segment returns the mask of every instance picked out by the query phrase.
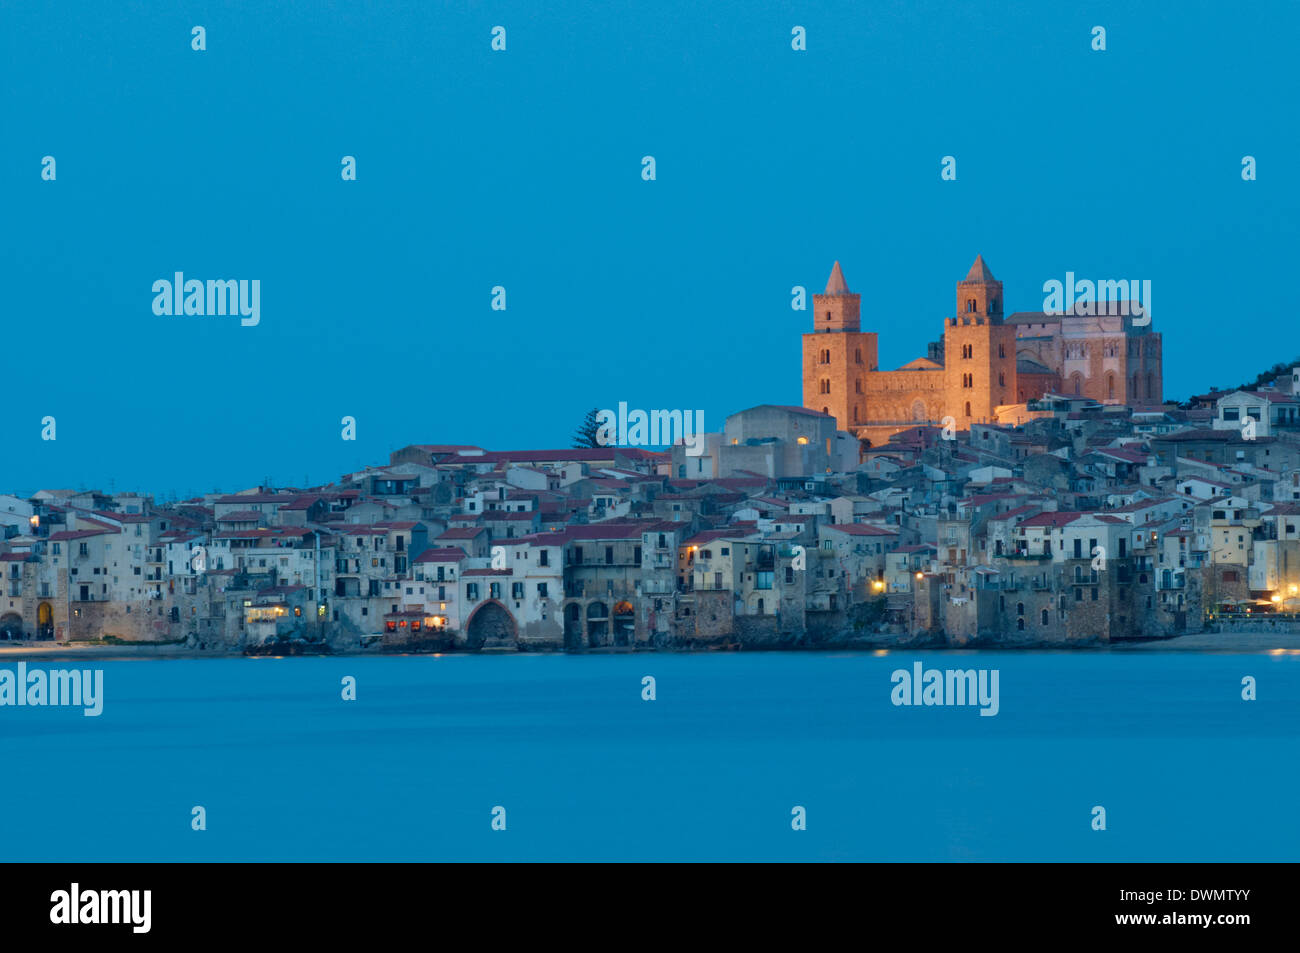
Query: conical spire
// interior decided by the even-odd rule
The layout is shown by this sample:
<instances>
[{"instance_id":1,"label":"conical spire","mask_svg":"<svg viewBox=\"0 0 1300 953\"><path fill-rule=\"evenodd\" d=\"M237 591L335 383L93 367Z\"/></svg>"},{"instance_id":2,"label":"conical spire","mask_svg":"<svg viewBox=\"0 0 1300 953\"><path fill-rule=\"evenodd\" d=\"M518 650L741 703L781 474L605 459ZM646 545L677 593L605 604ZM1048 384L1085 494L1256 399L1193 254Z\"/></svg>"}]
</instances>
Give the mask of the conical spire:
<instances>
[{"instance_id":1,"label":"conical spire","mask_svg":"<svg viewBox=\"0 0 1300 953\"><path fill-rule=\"evenodd\" d=\"M978 255L965 279L968 282L990 282L995 280L993 275L984 261L982 255Z\"/></svg>"},{"instance_id":2,"label":"conical spire","mask_svg":"<svg viewBox=\"0 0 1300 953\"><path fill-rule=\"evenodd\" d=\"M839 262L835 260L825 291L825 295L843 295L850 293L843 275Z\"/></svg>"}]
</instances>

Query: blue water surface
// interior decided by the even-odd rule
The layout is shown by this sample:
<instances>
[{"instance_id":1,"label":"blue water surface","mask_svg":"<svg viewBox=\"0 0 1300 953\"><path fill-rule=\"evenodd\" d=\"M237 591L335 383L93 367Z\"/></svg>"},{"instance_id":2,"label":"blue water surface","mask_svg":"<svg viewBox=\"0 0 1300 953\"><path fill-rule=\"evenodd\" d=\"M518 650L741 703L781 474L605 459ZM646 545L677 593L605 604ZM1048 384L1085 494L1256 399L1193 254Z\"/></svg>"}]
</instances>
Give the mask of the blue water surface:
<instances>
[{"instance_id":1,"label":"blue water surface","mask_svg":"<svg viewBox=\"0 0 1300 953\"><path fill-rule=\"evenodd\" d=\"M102 716L85 718L78 709L0 707L0 859L21 861L446 860L1204 860L1296 860L1300 818L1292 807L1300 766L1300 655L971 652L934 654L882 653L333 658L62 661L41 667L102 667L106 699ZM919 660L932 667L998 669L1001 711L985 718L973 707L895 707L890 674ZM1240 683L1247 674L1258 679L1258 700L1244 702ZM1106 808L1107 830L1092 830L1092 808ZM356 677L356 700L342 700L342 679ZM206 809L207 830L190 827L195 805ZM656 700L641 699L645 675L656 678ZM806 809L807 830L792 830L794 807ZM506 810L506 831L492 830L492 809Z\"/></svg>"}]
</instances>

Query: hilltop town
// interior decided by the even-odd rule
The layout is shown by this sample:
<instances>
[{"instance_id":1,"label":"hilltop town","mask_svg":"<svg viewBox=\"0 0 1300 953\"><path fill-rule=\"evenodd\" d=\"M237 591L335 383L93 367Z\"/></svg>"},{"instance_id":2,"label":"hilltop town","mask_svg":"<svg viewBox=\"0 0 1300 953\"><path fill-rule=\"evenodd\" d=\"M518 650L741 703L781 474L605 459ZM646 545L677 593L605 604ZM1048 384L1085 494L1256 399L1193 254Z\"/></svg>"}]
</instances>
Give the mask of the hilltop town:
<instances>
[{"instance_id":1,"label":"hilltop town","mask_svg":"<svg viewBox=\"0 0 1300 953\"><path fill-rule=\"evenodd\" d=\"M727 416L723 430L661 451L627 446L504 451L457 445L414 444L326 486L251 488L163 504L144 494L57 489L0 498L0 639L30 644L133 643L205 652L536 651L877 646L1083 646L1178 636L1256 620L1275 625L1300 607L1300 365L1258 389L1212 392L1175 405L1162 398L1159 335L1129 316L1001 314L1001 286L980 258L958 287L959 318L948 318L927 357L897 371L878 371L875 336L859 330L859 305L836 263L825 293L814 297L814 331L803 336L804 406L760 405Z\"/></svg>"}]
</instances>

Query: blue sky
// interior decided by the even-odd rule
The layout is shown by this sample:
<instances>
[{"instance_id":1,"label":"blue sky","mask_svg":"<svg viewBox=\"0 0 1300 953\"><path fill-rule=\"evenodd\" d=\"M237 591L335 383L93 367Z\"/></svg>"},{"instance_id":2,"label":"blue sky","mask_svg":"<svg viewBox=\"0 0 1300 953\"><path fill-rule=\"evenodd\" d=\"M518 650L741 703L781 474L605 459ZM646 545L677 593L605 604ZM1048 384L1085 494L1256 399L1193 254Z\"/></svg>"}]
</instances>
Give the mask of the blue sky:
<instances>
[{"instance_id":1,"label":"blue sky","mask_svg":"<svg viewBox=\"0 0 1300 953\"><path fill-rule=\"evenodd\" d=\"M1 5L0 265L4 286L0 491L84 485L180 494L274 482L324 482L408 443L474 443L491 448L562 446L589 407L702 408L709 430L746 405L801 402L799 337L811 319L788 305L793 284L819 291L835 258L863 300L863 329L879 331L882 368L920 356L953 309L954 287L979 252L1004 284L1008 310L1037 310L1044 281L1065 276L1151 279L1168 398L1238 383L1300 352L1291 283L1298 205L1294 3L832 3L114 3L17 4ZM173 275L261 280L261 324L247 329L231 318L154 316L151 284ZM341 156L357 157L358 181L340 180ZM957 181L940 181L941 156L957 157ZM1241 181L1241 156L1257 157L1258 181ZM508 51L490 51L490 29L506 26ZM790 50L792 26L807 27L808 51ZM506 286L508 310L489 310L492 286ZM642 182L640 158L656 157L658 181ZM1107 51L1090 50L1092 26L1107 27ZM207 51L190 50L192 26L207 28ZM356 417L358 440L340 440L342 416ZM40 440L43 416L57 418L57 441ZM40 179L44 155L56 157L57 181Z\"/></svg>"}]
</instances>

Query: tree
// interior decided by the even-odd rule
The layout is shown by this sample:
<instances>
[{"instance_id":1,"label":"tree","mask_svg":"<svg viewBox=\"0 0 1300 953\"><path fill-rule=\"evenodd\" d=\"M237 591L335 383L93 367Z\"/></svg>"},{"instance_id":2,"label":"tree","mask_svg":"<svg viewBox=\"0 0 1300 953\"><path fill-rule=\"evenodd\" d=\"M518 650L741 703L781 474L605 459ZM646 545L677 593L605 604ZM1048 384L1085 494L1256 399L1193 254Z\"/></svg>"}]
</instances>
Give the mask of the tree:
<instances>
[{"instance_id":1,"label":"tree","mask_svg":"<svg viewBox=\"0 0 1300 953\"><path fill-rule=\"evenodd\" d=\"M600 413L599 409L594 408L587 413L578 429L573 435L574 442L573 447L581 449L590 448L598 448L603 445L597 437L601 428L598 419Z\"/></svg>"}]
</instances>

